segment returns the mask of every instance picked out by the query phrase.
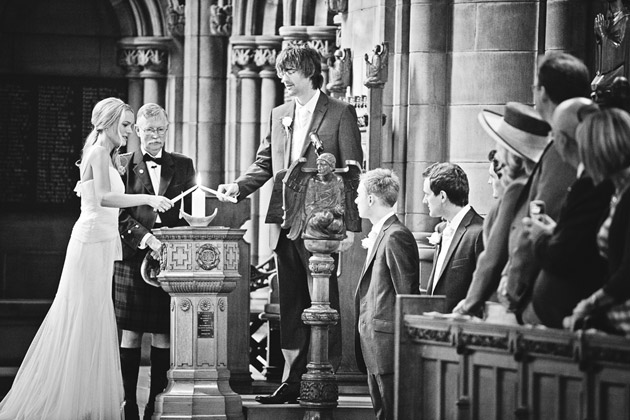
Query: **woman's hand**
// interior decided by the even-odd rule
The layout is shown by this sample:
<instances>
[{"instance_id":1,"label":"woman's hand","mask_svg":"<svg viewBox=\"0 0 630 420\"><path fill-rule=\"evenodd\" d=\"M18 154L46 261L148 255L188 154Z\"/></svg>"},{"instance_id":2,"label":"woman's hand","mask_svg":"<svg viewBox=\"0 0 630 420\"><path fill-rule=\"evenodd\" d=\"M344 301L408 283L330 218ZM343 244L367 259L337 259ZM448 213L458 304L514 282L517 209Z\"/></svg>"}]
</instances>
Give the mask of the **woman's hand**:
<instances>
[{"instance_id":1,"label":"woman's hand","mask_svg":"<svg viewBox=\"0 0 630 420\"><path fill-rule=\"evenodd\" d=\"M523 226L524 230L527 234L531 242L535 243L539 237L544 235L551 236L557 224L552 218L545 214L541 214L534 217L526 217L522 219Z\"/></svg>"},{"instance_id":2,"label":"woman's hand","mask_svg":"<svg viewBox=\"0 0 630 420\"><path fill-rule=\"evenodd\" d=\"M168 210L173 207L173 202L169 199L163 196L159 196L147 195L147 205L151 206L156 211L160 212L164 212Z\"/></svg>"}]
</instances>

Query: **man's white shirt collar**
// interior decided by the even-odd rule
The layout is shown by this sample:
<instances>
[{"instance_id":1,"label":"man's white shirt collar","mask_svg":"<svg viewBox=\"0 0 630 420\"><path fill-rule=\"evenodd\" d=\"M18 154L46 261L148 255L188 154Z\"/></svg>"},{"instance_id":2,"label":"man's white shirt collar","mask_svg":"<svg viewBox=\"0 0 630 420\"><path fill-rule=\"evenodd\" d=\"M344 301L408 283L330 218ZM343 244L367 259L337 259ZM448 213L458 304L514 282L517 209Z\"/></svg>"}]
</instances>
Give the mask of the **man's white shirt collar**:
<instances>
[{"instance_id":1,"label":"man's white shirt collar","mask_svg":"<svg viewBox=\"0 0 630 420\"><path fill-rule=\"evenodd\" d=\"M295 99L295 104L296 106L295 111L296 113L303 108L304 108L310 112L310 114L313 114L319 98L321 93L321 92L318 88L315 92L315 93L311 99L305 104L303 105L299 103L297 99Z\"/></svg>"},{"instance_id":2,"label":"man's white shirt collar","mask_svg":"<svg viewBox=\"0 0 630 420\"><path fill-rule=\"evenodd\" d=\"M450 222L450 226L451 226L453 230L456 230L464 217L471 208L471 207L468 203L467 205L461 208L460 210L453 218Z\"/></svg>"}]
</instances>

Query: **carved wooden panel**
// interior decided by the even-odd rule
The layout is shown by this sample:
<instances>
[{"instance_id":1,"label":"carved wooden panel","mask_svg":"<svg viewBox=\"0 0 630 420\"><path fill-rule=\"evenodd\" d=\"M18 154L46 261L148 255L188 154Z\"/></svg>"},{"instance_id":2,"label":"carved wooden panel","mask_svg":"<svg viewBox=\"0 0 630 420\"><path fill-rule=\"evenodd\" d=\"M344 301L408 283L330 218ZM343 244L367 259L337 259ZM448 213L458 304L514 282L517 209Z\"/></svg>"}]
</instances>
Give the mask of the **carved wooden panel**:
<instances>
[{"instance_id":1,"label":"carved wooden panel","mask_svg":"<svg viewBox=\"0 0 630 420\"><path fill-rule=\"evenodd\" d=\"M500 420L513 418L518 402L519 373L514 364L513 357L494 353L484 353L476 352L470 356L469 369L469 385L471 401L472 419L479 420Z\"/></svg>"}]
</instances>

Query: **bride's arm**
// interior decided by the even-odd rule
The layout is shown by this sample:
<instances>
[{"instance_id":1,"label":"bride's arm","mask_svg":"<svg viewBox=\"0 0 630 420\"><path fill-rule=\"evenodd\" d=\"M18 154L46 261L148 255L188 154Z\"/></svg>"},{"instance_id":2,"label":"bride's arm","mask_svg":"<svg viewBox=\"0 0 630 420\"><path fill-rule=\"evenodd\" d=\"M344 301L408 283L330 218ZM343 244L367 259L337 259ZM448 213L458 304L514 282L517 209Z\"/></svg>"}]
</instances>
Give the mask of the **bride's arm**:
<instances>
[{"instance_id":1,"label":"bride's arm","mask_svg":"<svg viewBox=\"0 0 630 420\"><path fill-rule=\"evenodd\" d=\"M148 205L159 211L165 211L171 208L173 204L170 200L164 197L145 194L129 194L112 192L109 174L110 156L105 148L98 146L94 146L94 150L89 154L88 161L93 173L96 200L101 206L118 208L133 207L143 205Z\"/></svg>"}]
</instances>

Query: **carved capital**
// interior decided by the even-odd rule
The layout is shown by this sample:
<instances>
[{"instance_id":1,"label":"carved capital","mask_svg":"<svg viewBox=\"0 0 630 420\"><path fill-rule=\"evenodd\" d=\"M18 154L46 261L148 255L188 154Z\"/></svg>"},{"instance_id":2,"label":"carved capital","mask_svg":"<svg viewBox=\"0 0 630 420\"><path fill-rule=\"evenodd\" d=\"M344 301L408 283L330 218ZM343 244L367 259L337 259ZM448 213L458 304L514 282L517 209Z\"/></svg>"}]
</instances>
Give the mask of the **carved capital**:
<instances>
[{"instance_id":1,"label":"carved capital","mask_svg":"<svg viewBox=\"0 0 630 420\"><path fill-rule=\"evenodd\" d=\"M216 4L210 5L210 28L211 34L221 36L230 36L232 31L232 5L230 4L225 5L221 6Z\"/></svg>"},{"instance_id":2,"label":"carved capital","mask_svg":"<svg viewBox=\"0 0 630 420\"><path fill-rule=\"evenodd\" d=\"M153 76L157 75L162 76L166 75L168 62L169 38L145 38L139 37L123 39L119 43L118 60L118 64L126 69L129 77L134 77L143 76L148 74Z\"/></svg>"},{"instance_id":3,"label":"carved capital","mask_svg":"<svg viewBox=\"0 0 630 420\"><path fill-rule=\"evenodd\" d=\"M328 7L331 12L336 13L343 13L347 12L348 8L348 0L327 0Z\"/></svg>"},{"instance_id":4,"label":"carved capital","mask_svg":"<svg viewBox=\"0 0 630 420\"><path fill-rule=\"evenodd\" d=\"M259 47L254 51L254 55L253 60L256 66L261 67L275 67L276 62L277 52L275 48L265 47Z\"/></svg>"}]
</instances>

